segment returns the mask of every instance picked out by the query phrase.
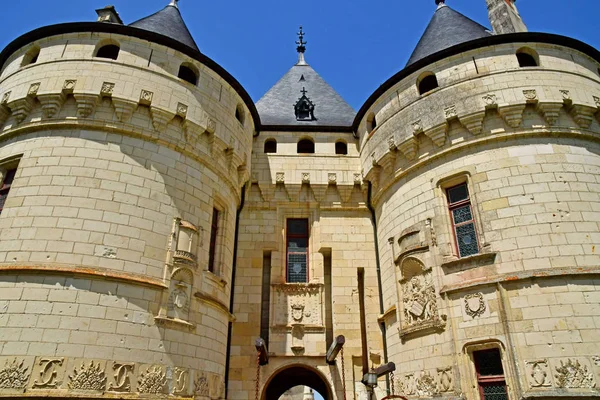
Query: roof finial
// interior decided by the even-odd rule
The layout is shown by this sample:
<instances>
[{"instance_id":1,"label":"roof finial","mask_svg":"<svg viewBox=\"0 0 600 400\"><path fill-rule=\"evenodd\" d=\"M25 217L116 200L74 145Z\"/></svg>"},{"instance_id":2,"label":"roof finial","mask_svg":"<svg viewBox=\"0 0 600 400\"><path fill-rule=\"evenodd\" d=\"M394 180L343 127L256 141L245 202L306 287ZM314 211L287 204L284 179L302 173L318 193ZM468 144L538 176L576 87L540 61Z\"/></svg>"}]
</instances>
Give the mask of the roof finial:
<instances>
[{"instance_id":1,"label":"roof finial","mask_svg":"<svg viewBox=\"0 0 600 400\"><path fill-rule=\"evenodd\" d=\"M169 5L169 6L173 6L177 8L178 8L178 1L180 0L171 0L170 4Z\"/></svg>"},{"instance_id":2,"label":"roof finial","mask_svg":"<svg viewBox=\"0 0 600 400\"><path fill-rule=\"evenodd\" d=\"M445 0L435 0L435 2L438 8L444 7L445 5Z\"/></svg>"},{"instance_id":3,"label":"roof finial","mask_svg":"<svg viewBox=\"0 0 600 400\"><path fill-rule=\"evenodd\" d=\"M297 50L299 54L298 62L297 65L306 65L305 59L304 58L304 54L306 50L306 46L304 46L308 43L304 41L304 37L305 33L303 32L303 28L304 27L300 26L300 30L297 34L299 37L299 41L296 41L297 46L298 44Z\"/></svg>"}]
</instances>

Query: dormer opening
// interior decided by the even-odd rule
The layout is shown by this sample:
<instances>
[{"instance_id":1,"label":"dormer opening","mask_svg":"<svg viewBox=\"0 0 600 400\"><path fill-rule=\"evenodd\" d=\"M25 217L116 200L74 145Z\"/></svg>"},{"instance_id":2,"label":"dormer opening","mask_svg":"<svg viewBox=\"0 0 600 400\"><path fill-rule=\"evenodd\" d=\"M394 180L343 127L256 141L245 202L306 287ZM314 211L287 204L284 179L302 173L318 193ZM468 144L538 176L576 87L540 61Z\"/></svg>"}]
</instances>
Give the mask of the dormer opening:
<instances>
[{"instance_id":1,"label":"dormer opening","mask_svg":"<svg viewBox=\"0 0 600 400\"><path fill-rule=\"evenodd\" d=\"M108 59L117 60L120 51L120 47L118 43L114 41L102 41L97 45L97 49L95 53L94 57Z\"/></svg>"},{"instance_id":2,"label":"dormer opening","mask_svg":"<svg viewBox=\"0 0 600 400\"><path fill-rule=\"evenodd\" d=\"M335 154L338 155L347 155L348 153L348 147L347 143L341 140L335 143Z\"/></svg>"},{"instance_id":3,"label":"dormer opening","mask_svg":"<svg viewBox=\"0 0 600 400\"><path fill-rule=\"evenodd\" d=\"M300 154L314 154L315 152L315 146L314 142L310 139L309 138L305 138L305 139L300 140L297 145L297 153Z\"/></svg>"},{"instance_id":4,"label":"dormer opening","mask_svg":"<svg viewBox=\"0 0 600 400\"><path fill-rule=\"evenodd\" d=\"M21 65L23 67L28 65L35 64L38 60L40 52L40 48L38 46L34 46L28 50L24 56Z\"/></svg>"},{"instance_id":5,"label":"dormer opening","mask_svg":"<svg viewBox=\"0 0 600 400\"><path fill-rule=\"evenodd\" d=\"M295 111L296 119L299 121L315 121L316 119L314 115L315 104L306 96L307 90L303 87L302 92L301 90L302 96L298 100L294 107Z\"/></svg>"},{"instance_id":6,"label":"dormer opening","mask_svg":"<svg viewBox=\"0 0 600 400\"><path fill-rule=\"evenodd\" d=\"M420 96L435 89L439 87L438 81L434 73L430 72L424 72L421 76L417 81L417 85Z\"/></svg>"},{"instance_id":7,"label":"dormer opening","mask_svg":"<svg viewBox=\"0 0 600 400\"><path fill-rule=\"evenodd\" d=\"M264 148L264 153L267 154L273 154L277 153L277 141L274 139L269 139L265 141Z\"/></svg>"},{"instance_id":8,"label":"dormer opening","mask_svg":"<svg viewBox=\"0 0 600 400\"><path fill-rule=\"evenodd\" d=\"M530 48L524 47L516 51L516 56L520 67L537 67L540 65L539 61L539 57L536 51Z\"/></svg>"}]
</instances>

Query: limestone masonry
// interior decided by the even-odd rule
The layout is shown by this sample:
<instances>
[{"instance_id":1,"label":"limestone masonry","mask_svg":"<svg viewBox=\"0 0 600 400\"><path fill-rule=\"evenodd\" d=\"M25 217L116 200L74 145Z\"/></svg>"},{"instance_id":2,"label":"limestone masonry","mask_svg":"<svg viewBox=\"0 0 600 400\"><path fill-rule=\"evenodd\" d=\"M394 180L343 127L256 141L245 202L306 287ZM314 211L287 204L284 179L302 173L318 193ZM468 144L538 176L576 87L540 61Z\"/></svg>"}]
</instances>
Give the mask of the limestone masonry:
<instances>
[{"instance_id":1,"label":"limestone masonry","mask_svg":"<svg viewBox=\"0 0 600 400\"><path fill-rule=\"evenodd\" d=\"M127 26L112 6L97 10L98 21L47 26L16 38L0 55L0 398L204 399L277 400L281 395L314 398L309 387L326 399L440 398L470 400L600 398L600 52L576 39L528 31L512 0L486 0L493 32L441 2L407 65L372 94L357 113L310 67L302 28L297 42L298 62L255 104L236 78L200 51L182 18L177 0L165 8Z\"/></svg>"}]
</instances>

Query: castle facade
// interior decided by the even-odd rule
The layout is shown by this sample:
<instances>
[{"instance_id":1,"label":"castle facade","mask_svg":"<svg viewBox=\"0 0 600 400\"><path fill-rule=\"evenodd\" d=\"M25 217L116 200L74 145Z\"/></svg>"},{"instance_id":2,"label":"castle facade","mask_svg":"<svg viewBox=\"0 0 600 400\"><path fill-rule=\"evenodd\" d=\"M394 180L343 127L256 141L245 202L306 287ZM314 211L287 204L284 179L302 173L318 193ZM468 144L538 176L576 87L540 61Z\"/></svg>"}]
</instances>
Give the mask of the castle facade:
<instances>
[{"instance_id":1,"label":"castle facade","mask_svg":"<svg viewBox=\"0 0 600 400\"><path fill-rule=\"evenodd\" d=\"M97 10L98 21L43 26L16 39L0 53L0 398L201 399L275 400L295 386L308 386L327 400L402 398L483 399L600 399L600 182L600 52L587 44L563 36L528 32L512 0L487 0L492 31L438 1L430 23L405 67L379 87L356 113L308 64L303 29L299 33L297 62L256 104L233 76L199 50L184 22L176 0L167 7L127 26L112 6Z\"/></svg>"}]
</instances>

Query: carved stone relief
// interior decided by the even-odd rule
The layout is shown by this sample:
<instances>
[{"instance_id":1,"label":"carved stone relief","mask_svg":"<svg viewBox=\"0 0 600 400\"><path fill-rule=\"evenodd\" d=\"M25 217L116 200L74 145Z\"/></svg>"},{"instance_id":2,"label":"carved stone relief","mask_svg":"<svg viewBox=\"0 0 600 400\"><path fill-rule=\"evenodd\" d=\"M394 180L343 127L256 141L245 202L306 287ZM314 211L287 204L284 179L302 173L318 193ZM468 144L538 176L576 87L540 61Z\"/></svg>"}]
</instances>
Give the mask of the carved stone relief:
<instances>
[{"instance_id":1,"label":"carved stone relief","mask_svg":"<svg viewBox=\"0 0 600 400\"><path fill-rule=\"evenodd\" d=\"M161 366L157 365L147 367L147 370L141 374L138 380L138 392L146 394L163 394L167 383L167 379L166 374Z\"/></svg>"},{"instance_id":2,"label":"carved stone relief","mask_svg":"<svg viewBox=\"0 0 600 400\"><path fill-rule=\"evenodd\" d=\"M131 392L131 381L130 376L134 373L135 365L134 363L125 363L113 362L113 377L114 381L108 385L108 391L125 393L123 392Z\"/></svg>"},{"instance_id":3,"label":"carved stone relief","mask_svg":"<svg viewBox=\"0 0 600 400\"><path fill-rule=\"evenodd\" d=\"M205 374L201 374L196 380L194 384L195 386L195 394L201 396L208 396L209 394L209 382L207 377Z\"/></svg>"},{"instance_id":4,"label":"carved stone relief","mask_svg":"<svg viewBox=\"0 0 600 400\"><path fill-rule=\"evenodd\" d=\"M453 371L451 366L446 368L437 368L438 376L438 391L441 393L447 393L453 391Z\"/></svg>"},{"instance_id":5,"label":"carved stone relief","mask_svg":"<svg viewBox=\"0 0 600 400\"><path fill-rule=\"evenodd\" d=\"M273 286L274 296L272 305L273 309L272 312L274 325L280 327L288 327L290 330L293 325L301 324L307 326L323 326L322 309L323 284L278 284Z\"/></svg>"},{"instance_id":6,"label":"carved stone relief","mask_svg":"<svg viewBox=\"0 0 600 400\"><path fill-rule=\"evenodd\" d=\"M592 358L596 366L600 366L600 358L599 356L595 356Z\"/></svg>"},{"instance_id":7,"label":"carved stone relief","mask_svg":"<svg viewBox=\"0 0 600 400\"><path fill-rule=\"evenodd\" d=\"M537 91L535 89L532 89L528 90L523 90L523 94L526 100L526 101L530 102L535 101L538 99Z\"/></svg>"},{"instance_id":8,"label":"carved stone relief","mask_svg":"<svg viewBox=\"0 0 600 400\"><path fill-rule=\"evenodd\" d=\"M139 103L143 105L151 105L153 98L154 93L150 91L144 90L142 88L140 95Z\"/></svg>"},{"instance_id":9,"label":"carved stone relief","mask_svg":"<svg viewBox=\"0 0 600 400\"><path fill-rule=\"evenodd\" d=\"M431 397L438 393L437 386L435 379L430 372L423 372L420 377L416 381L416 394L420 396L424 396Z\"/></svg>"},{"instance_id":10,"label":"carved stone relief","mask_svg":"<svg viewBox=\"0 0 600 400\"><path fill-rule=\"evenodd\" d=\"M64 374L64 358L45 358L41 357L38 361L36 365L39 366L37 377L33 382L32 389L55 389L59 387L63 380Z\"/></svg>"},{"instance_id":11,"label":"carved stone relief","mask_svg":"<svg viewBox=\"0 0 600 400\"><path fill-rule=\"evenodd\" d=\"M596 104L596 106L600 108L600 97L596 96L593 96L595 104Z\"/></svg>"},{"instance_id":12,"label":"carved stone relief","mask_svg":"<svg viewBox=\"0 0 600 400\"><path fill-rule=\"evenodd\" d=\"M470 317L475 318L480 316L484 314L487 308L484 298L483 293L476 293L474 294L470 294L466 295L464 299L465 307L465 311Z\"/></svg>"},{"instance_id":13,"label":"carved stone relief","mask_svg":"<svg viewBox=\"0 0 600 400\"><path fill-rule=\"evenodd\" d=\"M403 378L399 377L394 381L396 393L403 394L409 396L432 397L442 394L450 393L454 391L453 367L439 368L433 371L425 371L409 373L405 374Z\"/></svg>"},{"instance_id":14,"label":"carved stone relief","mask_svg":"<svg viewBox=\"0 0 600 400\"><path fill-rule=\"evenodd\" d=\"M497 106L498 102L497 101L497 96L494 94L488 94L482 97L486 108L491 108Z\"/></svg>"},{"instance_id":15,"label":"carved stone relief","mask_svg":"<svg viewBox=\"0 0 600 400\"><path fill-rule=\"evenodd\" d=\"M185 396L189 395L189 389L190 371L186 369L176 367L173 371L173 385L172 394L178 396Z\"/></svg>"},{"instance_id":16,"label":"carved stone relief","mask_svg":"<svg viewBox=\"0 0 600 400\"><path fill-rule=\"evenodd\" d=\"M277 172L276 175L276 183L285 183L285 173L283 172Z\"/></svg>"},{"instance_id":17,"label":"carved stone relief","mask_svg":"<svg viewBox=\"0 0 600 400\"><path fill-rule=\"evenodd\" d=\"M114 91L115 84L113 83L108 82L104 82L101 89L101 95L107 97L113 96L112 95Z\"/></svg>"},{"instance_id":18,"label":"carved stone relief","mask_svg":"<svg viewBox=\"0 0 600 400\"><path fill-rule=\"evenodd\" d=\"M79 368L80 369L75 368L72 375L69 375L70 382L68 384L69 389L75 390L94 391L105 391L107 380L104 367L100 362L95 363L92 361L87 365L83 362Z\"/></svg>"},{"instance_id":19,"label":"carved stone relief","mask_svg":"<svg viewBox=\"0 0 600 400\"><path fill-rule=\"evenodd\" d=\"M445 118L448 120L457 117L457 110L456 105L452 105L452 106L445 108L444 111Z\"/></svg>"},{"instance_id":20,"label":"carved stone relief","mask_svg":"<svg viewBox=\"0 0 600 400\"><path fill-rule=\"evenodd\" d=\"M15 358L12 362L6 361L5 366L0 371L0 389L15 389L20 390L25 389L30 376L29 367L24 366L25 362L24 360L19 361Z\"/></svg>"},{"instance_id":21,"label":"carved stone relief","mask_svg":"<svg viewBox=\"0 0 600 400\"><path fill-rule=\"evenodd\" d=\"M167 317L187 321L189 317L190 304L192 295L191 293L193 284L193 276L191 271L185 268L175 270L171 278L170 285L170 291L167 308Z\"/></svg>"},{"instance_id":22,"label":"carved stone relief","mask_svg":"<svg viewBox=\"0 0 600 400\"><path fill-rule=\"evenodd\" d=\"M437 298L431 269L426 268L424 264L416 258L412 257L407 257L402 261L401 268L402 279L400 280L402 297L401 302L402 314L402 323L401 336L402 336L418 331L433 328L438 328L444 325L439 316L437 302Z\"/></svg>"},{"instance_id":23,"label":"carved stone relief","mask_svg":"<svg viewBox=\"0 0 600 400\"><path fill-rule=\"evenodd\" d=\"M555 366L555 382L558 387L563 388L594 388L596 385L593 374L586 365L582 365L579 360L566 359L567 361L560 360L560 365Z\"/></svg>"},{"instance_id":24,"label":"carved stone relief","mask_svg":"<svg viewBox=\"0 0 600 400\"><path fill-rule=\"evenodd\" d=\"M550 372L547 359L542 359L544 360L539 360L526 362L527 368L527 375L529 384L531 388L552 387Z\"/></svg>"}]
</instances>

